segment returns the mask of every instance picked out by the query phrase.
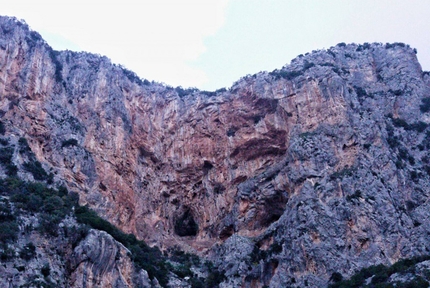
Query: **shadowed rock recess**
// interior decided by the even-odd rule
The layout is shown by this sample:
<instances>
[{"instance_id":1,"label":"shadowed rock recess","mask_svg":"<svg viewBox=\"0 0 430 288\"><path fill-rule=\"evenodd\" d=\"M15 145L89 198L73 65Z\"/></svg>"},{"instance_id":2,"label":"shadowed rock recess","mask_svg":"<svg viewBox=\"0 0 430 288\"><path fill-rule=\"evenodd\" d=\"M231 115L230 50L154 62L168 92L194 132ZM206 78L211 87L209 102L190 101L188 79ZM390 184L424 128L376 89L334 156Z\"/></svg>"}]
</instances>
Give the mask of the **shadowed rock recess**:
<instances>
[{"instance_id":1,"label":"shadowed rock recess","mask_svg":"<svg viewBox=\"0 0 430 288\"><path fill-rule=\"evenodd\" d=\"M80 52L54 51L38 34L16 19L0 17L0 132L14 143L26 141L36 162L32 167L16 148L9 158L17 168L19 177L27 181L44 181L49 185L62 185L79 194L80 205L87 205L122 230L164 250L175 246L210 260L226 275L220 287L325 287L333 281L333 275L342 275L345 279L364 267L377 264L389 265L403 258L430 254L430 186L430 76L420 68L415 50L402 43L386 44L344 44L299 56L281 69L243 77L228 88L211 92L171 87L142 79L103 56ZM79 254L69 265L73 271L72 284L83 283L108 269L119 284L113 287L130 287L131 273L121 276L114 259L127 258L127 252L106 235L93 232L73 252ZM91 251L93 245L99 247L109 246L111 251ZM0 172L5 178L10 168L3 165ZM47 175L30 173L40 167ZM111 287L101 280L94 287ZM96 261L106 258L110 260L102 265Z\"/></svg>"}]
</instances>

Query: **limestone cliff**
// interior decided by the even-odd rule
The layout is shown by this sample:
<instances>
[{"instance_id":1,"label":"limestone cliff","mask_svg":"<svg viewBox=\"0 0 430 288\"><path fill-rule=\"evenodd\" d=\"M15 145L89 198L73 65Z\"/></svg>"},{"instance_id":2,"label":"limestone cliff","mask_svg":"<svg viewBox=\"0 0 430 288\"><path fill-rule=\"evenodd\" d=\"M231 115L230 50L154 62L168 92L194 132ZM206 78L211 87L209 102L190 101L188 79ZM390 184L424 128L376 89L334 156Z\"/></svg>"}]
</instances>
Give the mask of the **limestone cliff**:
<instances>
[{"instance_id":1,"label":"limestone cliff","mask_svg":"<svg viewBox=\"0 0 430 288\"><path fill-rule=\"evenodd\" d=\"M430 166L428 154L430 132L430 76L422 71L413 49L401 43L392 44L338 45L327 50L301 55L281 69L243 77L229 88L211 92L170 87L138 78L134 73L112 63L106 57L85 53L52 50L38 34L14 19L2 17L0 23L0 115L7 134L24 137L44 168L52 173L54 183L64 182L69 189L79 193L81 204L87 204L126 232L130 232L151 244L165 248L177 245L215 260L227 272L226 286L262 287L325 286L334 271L347 276L362 267L377 263L391 263L403 257L429 253L429 184ZM23 169L24 160L16 158L20 176L31 180L32 176Z\"/></svg>"}]
</instances>

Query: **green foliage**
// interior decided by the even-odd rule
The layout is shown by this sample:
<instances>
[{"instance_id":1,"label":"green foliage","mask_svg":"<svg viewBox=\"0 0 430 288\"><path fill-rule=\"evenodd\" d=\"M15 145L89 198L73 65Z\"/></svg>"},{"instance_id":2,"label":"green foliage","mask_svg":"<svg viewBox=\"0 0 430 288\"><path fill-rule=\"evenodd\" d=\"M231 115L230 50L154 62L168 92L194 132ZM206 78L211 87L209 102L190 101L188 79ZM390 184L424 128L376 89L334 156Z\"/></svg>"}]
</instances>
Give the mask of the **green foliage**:
<instances>
[{"instance_id":1,"label":"green foliage","mask_svg":"<svg viewBox=\"0 0 430 288\"><path fill-rule=\"evenodd\" d=\"M79 198L76 193L68 192L66 188L61 186L57 189L48 188L45 184L40 182L30 183L24 182L17 178L10 177L5 179L0 179L0 193L9 197L14 206L22 212L28 211L38 213L39 217L39 231L45 235L57 237L60 230L58 225L66 215L72 213L72 207L75 207L75 216L80 225L76 226L66 227L62 230L72 247L76 247L81 240L85 238L90 227L107 232L116 240L124 245L131 253L131 257L136 267L144 269L148 272L150 279L157 278L161 286L166 287L168 282L168 275L172 272L181 277L189 276L192 287L217 287L225 278L224 274L216 269L210 264L211 269L208 268L208 276L206 280L196 277L190 267L200 265L200 257L177 250L171 252L172 261L179 263L173 266L157 247L149 247L145 242L137 240L133 234L126 234L107 221L98 216L94 211L85 206L78 206ZM16 240L19 231L15 216L11 215L12 211L11 206L7 201L2 201L0 207L0 228L0 241L5 244ZM20 257L26 260L32 259L36 254L34 245L30 243L20 251ZM2 249L1 259L9 259L14 256L12 252ZM47 278L51 272L49 265L45 265L40 271Z\"/></svg>"},{"instance_id":2,"label":"green foliage","mask_svg":"<svg viewBox=\"0 0 430 288\"><path fill-rule=\"evenodd\" d=\"M26 153L31 152L31 150L28 143L26 138L22 137L18 139L18 145L20 149L20 153Z\"/></svg>"},{"instance_id":3,"label":"green foliage","mask_svg":"<svg viewBox=\"0 0 430 288\"><path fill-rule=\"evenodd\" d=\"M209 91L203 90L201 91L200 92L200 93L209 97L211 97L216 96L216 92L214 91Z\"/></svg>"},{"instance_id":4,"label":"green foliage","mask_svg":"<svg viewBox=\"0 0 430 288\"><path fill-rule=\"evenodd\" d=\"M0 242L4 244L10 242L12 242L16 240L18 235L19 229L17 222L13 220L14 221L5 221L0 223Z\"/></svg>"},{"instance_id":5,"label":"green foliage","mask_svg":"<svg viewBox=\"0 0 430 288\"><path fill-rule=\"evenodd\" d=\"M283 246L276 242L272 243L269 247L268 252L269 255L275 254L278 254L282 252L283 248L281 247Z\"/></svg>"},{"instance_id":6,"label":"green foliage","mask_svg":"<svg viewBox=\"0 0 430 288\"><path fill-rule=\"evenodd\" d=\"M168 249L169 258L173 261L181 263L183 263L188 266L197 265L195 266L200 265L200 258L197 256L193 254L187 253L181 250L177 247L173 247L173 248Z\"/></svg>"},{"instance_id":7,"label":"green foliage","mask_svg":"<svg viewBox=\"0 0 430 288\"><path fill-rule=\"evenodd\" d=\"M195 88L190 88L184 89L183 87L179 86L174 89L177 92L178 96L182 98L183 97L187 95L189 95L197 91L199 91Z\"/></svg>"},{"instance_id":8,"label":"green foliage","mask_svg":"<svg viewBox=\"0 0 430 288\"><path fill-rule=\"evenodd\" d=\"M395 273L406 273L411 270L414 265L423 261L430 260L430 255L425 256L420 256L412 258L404 259L397 262L390 267L385 266L381 264L375 266L371 266L362 269L347 280L338 281L330 285L327 287L334 288L368 287L429 287L427 282L420 277L419 276L409 282L403 283L396 283L396 286L390 283L386 283L390 276ZM365 281L370 278L372 276L371 284L365 286Z\"/></svg>"},{"instance_id":9,"label":"green foliage","mask_svg":"<svg viewBox=\"0 0 430 288\"><path fill-rule=\"evenodd\" d=\"M343 280L343 278L342 274L338 272L334 272L334 274L333 272L330 278L330 282L331 281L335 283L339 282Z\"/></svg>"},{"instance_id":10,"label":"green foliage","mask_svg":"<svg viewBox=\"0 0 430 288\"><path fill-rule=\"evenodd\" d=\"M167 265L161 251L157 248L152 248L148 246L142 241L138 241L134 235L130 234L125 234L109 222L98 216L97 213L86 206L80 206L75 209L75 214L78 222L88 225L93 228L107 232L116 240L128 248L131 252L134 263L139 267L145 269L152 280L155 276L162 286L166 286L168 281L167 277L168 273Z\"/></svg>"},{"instance_id":11,"label":"green foliage","mask_svg":"<svg viewBox=\"0 0 430 288\"><path fill-rule=\"evenodd\" d=\"M426 113L430 111L430 97L426 97L426 98L421 99L422 103L420 106L420 110L422 113Z\"/></svg>"},{"instance_id":12,"label":"green foliage","mask_svg":"<svg viewBox=\"0 0 430 288\"><path fill-rule=\"evenodd\" d=\"M80 225L78 226L69 226L64 230L65 234L65 237L68 237L69 241L69 242L72 246L73 249L79 244L81 240L82 240L88 235L89 229L90 229L88 225Z\"/></svg>"},{"instance_id":13,"label":"green foliage","mask_svg":"<svg viewBox=\"0 0 430 288\"><path fill-rule=\"evenodd\" d=\"M4 123L1 121L0 122L0 135L4 135L6 131Z\"/></svg>"},{"instance_id":14,"label":"green foliage","mask_svg":"<svg viewBox=\"0 0 430 288\"><path fill-rule=\"evenodd\" d=\"M400 142L398 136L395 136L394 133L394 127L389 124L388 123L386 127L387 133L387 142L389 145L391 149L395 149L396 147L400 146Z\"/></svg>"},{"instance_id":15,"label":"green foliage","mask_svg":"<svg viewBox=\"0 0 430 288\"><path fill-rule=\"evenodd\" d=\"M137 76L137 74L132 71L129 70L124 67L120 66L120 67L122 70L124 75L133 83L140 85L150 85L147 82L149 82L150 81L144 82Z\"/></svg>"},{"instance_id":16,"label":"green foliage","mask_svg":"<svg viewBox=\"0 0 430 288\"><path fill-rule=\"evenodd\" d=\"M209 269L209 273L205 281L205 287L210 287L210 288L214 287L218 287L220 283L227 279L224 273L216 269Z\"/></svg>"},{"instance_id":17,"label":"green foliage","mask_svg":"<svg viewBox=\"0 0 430 288\"><path fill-rule=\"evenodd\" d=\"M59 61L57 57L59 53L59 52L52 49L53 48L48 47L48 52L52 62L54 64L55 68L55 74L54 74L56 82L58 83L62 83L63 82L62 73L63 66L61 62Z\"/></svg>"},{"instance_id":18,"label":"green foliage","mask_svg":"<svg viewBox=\"0 0 430 288\"><path fill-rule=\"evenodd\" d=\"M37 162L25 162L23 165L24 169L32 174L35 180L45 180L48 175L44 169L39 161L35 161Z\"/></svg>"},{"instance_id":19,"label":"green foliage","mask_svg":"<svg viewBox=\"0 0 430 288\"><path fill-rule=\"evenodd\" d=\"M368 97L371 97L371 95L366 92L366 90L360 87L356 86L354 86L355 92L356 90L357 96L360 100L361 99Z\"/></svg>"},{"instance_id":20,"label":"green foliage","mask_svg":"<svg viewBox=\"0 0 430 288\"><path fill-rule=\"evenodd\" d=\"M59 235L58 230L58 226L61 221L63 218L62 217L58 215L54 215L43 213L42 212L39 216L39 231L43 234L49 236L57 237Z\"/></svg>"},{"instance_id":21,"label":"green foliage","mask_svg":"<svg viewBox=\"0 0 430 288\"><path fill-rule=\"evenodd\" d=\"M14 149L11 147L6 147L4 148L0 148L0 163L5 170L5 173L9 176L14 176L16 175L18 170L16 166L16 165L13 164L12 160Z\"/></svg>"},{"instance_id":22,"label":"green foliage","mask_svg":"<svg viewBox=\"0 0 430 288\"><path fill-rule=\"evenodd\" d=\"M395 42L393 43L386 43L385 46L386 49L392 49L390 48L400 47L404 48L405 47L409 47L409 45L407 45L401 42Z\"/></svg>"},{"instance_id":23,"label":"green foliage","mask_svg":"<svg viewBox=\"0 0 430 288\"><path fill-rule=\"evenodd\" d=\"M387 91L389 92L395 95L395 96L399 96L403 94L403 91L399 89L398 90L394 90L390 89Z\"/></svg>"},{"instance_id":24,"label":"green foliage","mask_svg":"<svg viewBox=\"0 0 430 288\"><path fill-rule=\"evenodd\" d=\"M366 42L366 43L358 45L357 49L355 50L358 51L363 51L371 48L371 44L370 44Z\"/></svg>"},{"instance_id":25,"label":"green foliage","mask_svg":"<svg viewBox=\"0 0 430 288\"><path fill-rule=\"evenodd\" d=\"M352 176L354 175L355 169L356 168L350 167L345 167L345 168L330 175L330 180L341 179L347 176L351 177Z\"/></svg>"},{"instance_id":26,"label":"green foliage","mask_svg":"<svg viewBox=\"0 0 430 288\"><path fill-rule=\"evenodd\" d=\"M35 257L36 255L36 249L35 245L31 242L24 246L24 247L20 252L20 258L24 259L24 260L28 261Z\"/></svg>"},{"instance_id":27,"label":"green foliage","mask_svg":"<svg viewBox=\"0 0 430 288\"><path fill-rule=\"evenodd\" d=\"M284 79L291 80L295 78L304 74L306 70L307 70L315 66L315 64L305 60L303 66L304 67L300 70L291 71L279 70L275 70L269 73L270 75L274 76L276 80L279 79L283 78Z\"/></svg>"},{"instance_id":28,"label":"green foliage","mask_svg":"<svg viewBox=\"0 0 430 288\"><path fill-rule=\"evenodd\" d=\"M417 122L413 124L412 125L412 129L413 129L419 133L422 133L426 128L427 130L428 125L427 123L420 121L418 122Z\"/></svg>"},{"instance_id":29,"label":"green foliage","mask_svg":"<svg viewBox=\"0 0 430 288\"><path fill-rule=\"evenodd\" d=\"M14 221L15 220L15 216L13 212L12 211L10 203L6 198L2 198L1 200L0 198L0 222L10 221Z\"/></svg>"},{"instance_id":30,"label":"green foliage","mask_svg":"<svg viewBox=\"0 0 430 288\"><path fill-rule=\"evenodd\" d=\"M0 254L0 260L3 261L7 261L15 258L15 253L13 249L9 248L4 248L2 252Z\"/></svg>"},{"instance_id":31,"label":"green foliage","mask_svg":"<svg viewBox=\"0 0 430 288\"><path fill-rule=\"evenodd\" d=\"M56 189L47 188L45 184L41 183L26 183L14 178L7 178L5 179L0 179L0 190L3 195L10 196L10 201L14 203L15 207L24 211L39 213L39 231L44 234L50 236L58 236L58 225L64 217L72 212L72 207L78 205L78 198L76 193L69 193L66 195L63 193L67 193L67 189L55 190ZM7 227L10 231L5 230L5 233L9 233L5 237L12 240L16 239L17 226L15 222L16 229L12 229L9 227L13 224L2 223L1 225L8 225ZM16 234L11 233L16 231Z\"/></svg>"},{"instance_id":32,"label":"green foliage","mask_svg":"<svg viewBox=\"0 0 430 288\"><path fill-rule=\"evenodd\" d=\"M86 206L80 206L75 209L75 215L79 223L86 224L95 229L101 230L106 232L119 242L123 244L127 247L137 243L135 236L131 234L126 234L121 231L116 227L109 222L97 215L97 213Z\"/></svg>"},{"instance_id":33,"label":"green foliage","mask_svg":"<svg viewBox=\"0 0 430 288\"><path fill-rule=\"evenodd\" d=\"M409 130L409 125L404 119L398 118L392 118L392 121L394 126L399 128L401 127L405 129L405 130Z\"/></svg>"},{"instance_id":34,"label":"green foliage","mask_svg":"<svg viewBox=\"0 0 430 288\"><path fill-rule=\"evenodd\" d=\"M75 139L70 139L62 141L61 148L69 147L72 146L76 146L78 145L78 141Z\"/></svg>"},{"instance_id":35,"label":"green foliage","mask_svg":"<svg viewBox=\"0 0 430 288\"><path fill-rule=\"evenodd\" d=\"M41 268L41 272L44 277L48 277L50 274L50 267L49 263L47 263Z\"/></svg>"},{"instance_id":36,"label":"green foliage","mask_svg":"<svg viewBox=\"0 0 430 288\"><path fill-rule=\"evenodd\" d=\"M15 241L18 235L19 230L18 225L16 221L16 217L12 210L11 206L8 200L4 198L0 198L0 243L4 244ZM2 255L2 257L7 257L7 255Z\"/></svg>"},{"instance_id":37,"label":"green foliage","mask_svg":"<svg viewBox=\"0 0 430 288\"><path fill-rule=\"evenodd\" d=\"M402 128L406 130L407 131L414 130L420 133L424 132L427 129L428 125L427 123L420 121L410 124L407 123L404 119L398 118L394 118L392 114L391 113L386 116L391 119L394 126L398 128Z\"/></svg>"},{"instance_id":38,"label":"green foliage","mask_svg":"<svg viewBox=\"0 0 430 288\"><path fill-rule=\"evenodd\" d=\"M162 286L166 286L168 281L168 274L171 267L167 263L165 258L157 247L152 248L148 246L142 241L137 241L136 244L130 245L127 248L131 251L133 260L136 266L146 270L150 278L153 279L155 276L159 282Z\"/></svg>"},{"instance_id":39,"label":"green foliage","mask_svg":"<svg viewBox=\"0 0 430 288\"><path fill-rule=\"evenodd\" d=\"M42 209L46 212L50 214L56 214L54 215L61 214L59 215L63 214L64 210L63 208L64 206L64 202L59 196L55 195L51 196L50 196L43 201L43 205Z\"/></svg>"},{"instance_id":40,"label":"green foliage","mask_svg":"<svg viewBox=\"0 0 430 288\"><path fill-rule=\"evenodd\" d=\"M303 68L302 72L303 71L307 70L315 66L315 64L310 62L306 60L305 59Z\"/></svg>"},{"instance_id":41,"label":"green foliage","mask_svg":"<svg viewBox=\"0 0 430 288\"><path fill-rule=\"evenodd\" d=\"M278 79L284 78L283 79L291 80L303 74L302 70L296 71L295 71L276 70L275 70L269 73L269 74L275 77L276 81Z\"/></svg>"}]
</instances>

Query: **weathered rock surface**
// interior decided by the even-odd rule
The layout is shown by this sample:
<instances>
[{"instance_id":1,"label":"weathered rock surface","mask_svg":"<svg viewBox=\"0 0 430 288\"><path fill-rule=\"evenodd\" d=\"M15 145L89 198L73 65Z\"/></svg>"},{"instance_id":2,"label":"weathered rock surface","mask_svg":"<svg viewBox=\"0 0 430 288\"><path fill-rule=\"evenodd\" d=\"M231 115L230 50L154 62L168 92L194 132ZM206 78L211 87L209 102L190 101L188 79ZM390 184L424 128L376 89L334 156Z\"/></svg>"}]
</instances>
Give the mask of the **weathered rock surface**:
<instances>
[{"instance_id":1,"label":"weathered rock surface","mask_svg":"<svg viewBox=\"0 0 430 288\"><path fill-rule=\"evenodd\" d=\"M129 251L123 246L112 238L112 236L103 231L91 230L87 236L74 250L70 257L69 266L71 273L70 279L71 287L115 287L119 288L128 287L133 287L134 266L127 254ZM147 275L143 275L143 279L148 279Z\"/></svg>"},{"instance_id":2,"label":"weathered rock surface","mask_svg":"<svg viewBox=\"0 0 430 288\"><path fill-rule=\"evenodd\" d=\"M429 162L430 82L429 74L422 71L413 49L401 44L338 45L326 51L316 51L293 60L290 65L269 73L264 72L242 78L229 89L211 92L177 89L141 80L131 72L111 63L106 57L69 51L55 52L37 34L16 20L2 17L0 23L0 114L7 133L25 137L43 167L54 173L54 181L65 181L69 189L79 193L82 205L86 203L126 232L132 232L149 243L167 247L175 245L207 255L218 262L229 276L229 283L240 283L245 287L279 287L326 286L333 271L349 276L359 268L378 263L391 263L403 257L429 253ZM242 256L233 257L230 251Z\"/></svg>"}]
</instances>

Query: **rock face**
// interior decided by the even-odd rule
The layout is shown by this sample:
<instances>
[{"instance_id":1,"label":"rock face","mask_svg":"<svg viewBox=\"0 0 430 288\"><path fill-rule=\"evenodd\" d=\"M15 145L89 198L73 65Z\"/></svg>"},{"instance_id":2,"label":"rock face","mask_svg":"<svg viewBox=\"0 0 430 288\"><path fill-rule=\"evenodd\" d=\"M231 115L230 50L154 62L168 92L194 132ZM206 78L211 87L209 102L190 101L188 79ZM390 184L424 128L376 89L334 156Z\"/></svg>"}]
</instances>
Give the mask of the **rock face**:
<instances>
[{"instance_id":1,"label":"rock face","mask_svg":"<svg viewBox=\"0 0 430 288\"><path fill-rule=\"evenodd\" d=\"M33 224L39 224L35 215L20 215L18 220L19 226L19 232L16 241L12 244L1 243L2 247L0 271L2 276L0 280L0 287L114 287L118 288L125 287L157 287L152 285L145 270L136 271L132 261L126 252L130 252L105 232L91 229L86 237L81 239L84 228L69 217L62 221L60 227L55 231L59 234L54 236L40 233L40 229L34 229ZM2 201L6 200L2 197Z\"/></svg>"},{"instance_id":2,"label":"rock face","mask_svg":"<svg viewBox=\"0 0 430 288\"><path fill-rule=\"evenodd\" d=\"M244 287L280 287L325 286L334 271L347 276L362 267L378 263L391 263L403 257L429 253L430 212L429 198L430 82L429 73L423 73L413 50L401 43L392 44L338 45L326 51L316 51L293 60L290 65L270 73L264 72L242 78L229 89L210 92L170 87L140 79L133 73L97 55L67 51L53 51L38 34L14 19L1 17L0 25L0 114L6 133L25 137L42 166L54 174L54 182L64 182L70 190L79 192L81 204L87 204L126 232L131 232L148 242L165 248L176 245L212 258L226 271L229 285L240 283ZM95 267L90 276L98 280L102 267ZM91 255L75 267L91 265ZM31 179L31 175L20 169L19 175ZM126 275L118 278L121 283L128 283ZM231 257L230 251L236 251L240 257ZM84 275L76 275L78 284ZM14 161L21 167L20 159Z\"/></svg>"},{"instance_id":3,"label":"rock face","mask_svg":"<svg viewBox=\"0 0 430 288\"><path fill-rule=\"evenodd\" d=\"M134 269L133 264L127 255L128 250L119 243L114 240L110 235L103 231L91 230L86 238L74 249L73 253L70 257L69 266L71 273L70 279L71 287L113 287L120 288L133 286L133 279Z\"/></svg>"}]
</instances>

